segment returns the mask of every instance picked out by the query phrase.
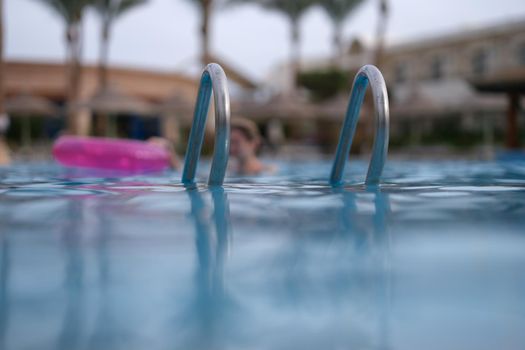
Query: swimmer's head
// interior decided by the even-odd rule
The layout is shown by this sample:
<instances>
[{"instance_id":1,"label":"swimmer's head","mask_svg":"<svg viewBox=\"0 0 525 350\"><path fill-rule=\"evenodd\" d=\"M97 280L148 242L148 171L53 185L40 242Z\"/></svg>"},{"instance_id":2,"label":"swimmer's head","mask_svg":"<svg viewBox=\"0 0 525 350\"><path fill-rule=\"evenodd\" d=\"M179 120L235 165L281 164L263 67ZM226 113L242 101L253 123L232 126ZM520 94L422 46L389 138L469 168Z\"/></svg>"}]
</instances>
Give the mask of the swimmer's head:
<instances>
[{"instance_id":1,"label":"swimmer's head","mask_svg":"<svg viewBox=\"0 0 525 350\"><path fill-rule=\"evenodd\" d=\"M169 140L165 138L161 137L152 137L147 140L148 144L149 143L165 149L165 150L169 152L170 156L170 164L172 168L176 170L180 168L180 162L178 156L177 156L174 144Z\"/></svg>"},{"instance_id":2,"label":"swimmer's head","mask_svg":"<svg viewBox=\"0 0 525 350\"><path fill-rule=\"evenodd\" d=\"M10 124L10 120L8 115L4 113L5 114L0 114L0 135L5 134L9 128Z\"/></svg>"},{"instance_id":3,"label":"swimmer's head","mask_svg":"<svg viewBox=\"0 0 525 350\"><path fill-rule=\"evenodd\" d=\"M235 157L244 158L256 155L261 145L261 137L256 124L249 120L242 118L238 118L236 119L232 119L231 124L230 147L230 154Z\"/></svg>"}]
</instances>

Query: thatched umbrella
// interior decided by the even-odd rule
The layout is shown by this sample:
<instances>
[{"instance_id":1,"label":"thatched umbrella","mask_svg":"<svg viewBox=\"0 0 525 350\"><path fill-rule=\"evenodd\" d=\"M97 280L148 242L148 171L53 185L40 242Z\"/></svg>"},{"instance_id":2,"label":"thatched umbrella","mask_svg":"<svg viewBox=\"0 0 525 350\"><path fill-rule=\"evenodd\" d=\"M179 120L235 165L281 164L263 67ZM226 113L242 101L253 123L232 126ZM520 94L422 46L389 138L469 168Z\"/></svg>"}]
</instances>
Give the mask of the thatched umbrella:
<instances>
[{"instance_id":1,"label":"thatched umbrella","mask_svg":"<svg viewBox=\"0 0 525 350\"><path fill-rule=\"evenodd\" d=\"M30 147L31 143L30 116L48 117L55 118L60 116L60 110L53 102L45 98L25 93L6 99L6 111L10 116L17 117L23 117L22 122L21 143L23 146Z\"/></svg>"},{"instance_id":2,"label":"thatched umbrella","mask_svg":"<svg viewBox=\"0 0 525 350\"><path fill-rule=\"evenodd\" d=\"M155 111L152 105L146 101L136 97L128 95L113 87L107 87L95 93L89 101L81 103L75 107L80 108L87 108L96 113L104 115L117 114L121 113L138 114L145 116L153 115Z\"/></svg>"},{"instance_id":3,"label":"thatched umbrella","mask_svg":"<svg viewBox=\"0 0 525 350\"><path fill-rule=\"evenodd\" d=\"M480 111L498 111L505 107L504 99L499 96L491 95L483 96L475 92L467 85L463 83L450 84L446 89L433 90L427 87L416 87L411 89L405 97L397 101L392 104L391 113L394 118L398 119L402 118L413 119L423 117L421 116L436 118L442 117L453 114L458 114L467 111L473 112Z\"/></svg>"},{"instance_id":4,"label":"thatched umbrella","mask_svg":"<svg viewBox=\"0 0 525 350\"><path fill-rule=\"evenodd\" d=\"M391 110L392 115L398 119L403 118L408 118L408 119L421 117L422 115L429 116L438 116L444 114L444 107L425 94L418 90L412 90L409 94L401 103L396 103L392 105Z\"/></svg>"},{"instance_id":5,"label":"thatched umbrella","mask_svg":"<svg viewBox=\"0 0 525 350\"><path fill-rule=\"evenodd\" d=\"M343 122L347 112L350 96L341 94L334 98L321 103L316 106L316 113L318 117L326 120L339 121ZM369 115L370 111L370 107L364 102L361 107L360 114L363 115Z\"/></svg>"},{"instance_id":6,"label":"thatched umbrella","mask_svg":"<svg viewBox=\"0 0 525 350\"><path fill-rule=\"evenodd\" d=\"M270 120L274 119L287 120L297 120L314 119L316 115L315 106L305 99L297 96L282 95L278 95L264 102L254 101L243 101L238 104L233 106L232 110L234 115L240 115L249 119L258 120Z\"/></svg>"},{"instance_id":7,"label":"thatched umbrella","mask_svg":"<svg viewBox=\"0 0 525 350\"><path fill-rule=\"evenodd\" d=\"M29 94L22 94L9 98L8 98L6 102L6 110L8 114L15 116L26 116L31 115L49 117L55 117L59 115L59 110L55 104L51 101L45 98Z\"/></svg>"},{"instance_id":8,"label":"thatched umbrella","mask_svg":"<svg viewBox=\"0 0 525 350\"><path fill-rule=\"evenodd\" d=\"M111 116L121 114L134 114L147 117L156 115L153 107L149 102L137 97L129 95L112 86L109 86L98 91L88 100L80 103L71 108L84 109L88 109L97 116L104 134L111 135L114 133L115 123ZM108 125L110 130L114 130L112 131L108 131Z\"/></svg>"},{"instance_id":9,"label":"thatched umbrella","mask_svg":"<svg viewBox=\"0 0 525 350\"><path fill-rule=\"evenodd\" d=\"M314 130L317 117L316 107L304 97L296 94L290 95L277 95L265 101L258 101L254 100L242 101L232 106L232 115L247 118L259 123L265 123L269 140L271 144L277 145L282 143L284 132L283 125L288 125L291 132L289 136L293 138L297 136L303 137L305 132L310 133Z\"/></svg>"},{"instance_id":10,"label":"thatched umbrella","mask_svg":"<svg viewBox=\"0 0 525 350\"><path fill-rule=\"evenodd\" d=\"M156 112L161 115L170 117L175 116L182 120L191 122L194 108L194 104L186 98L179 94L174 94L165 100L155 107Z\"/></svg>"},{"instance_id":11,"label":"thatched umbrella","mask_svg":"<svg viewBox=\"0 0 525 350\"><path fill-rule=\"evenodd\" d=\"M159 115L163 117L162 135L176 145L179 141L180 135L180 124L191 125L193 116L193 112L194 106L191 101L179 94L174 94L159 104L155 109Z\"/></svg>"}]
</instances>

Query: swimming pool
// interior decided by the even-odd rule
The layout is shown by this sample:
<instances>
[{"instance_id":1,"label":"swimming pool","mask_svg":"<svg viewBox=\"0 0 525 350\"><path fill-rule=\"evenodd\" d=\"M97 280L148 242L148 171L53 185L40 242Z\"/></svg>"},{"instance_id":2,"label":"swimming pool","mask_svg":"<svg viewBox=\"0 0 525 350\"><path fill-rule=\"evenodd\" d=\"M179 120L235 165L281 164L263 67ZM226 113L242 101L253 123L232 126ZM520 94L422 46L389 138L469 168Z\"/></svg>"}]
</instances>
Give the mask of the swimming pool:
<instances>
[{"instance_id":1,"label":"swimming pool","mask_svg":"<svg viewBox=\"0 0 525 350\"><path fill-rule=\"evenodd\" d=\"M83 171L64 170L49 164L23 164L0 170L1 279L0 284L0 349L523 349L525 341L525 162L388 162L380 189L367 190L362 184L367 164L352 161L346 169L347 186L336 189L326 185L331 161L291 163L282 162L278 175L258 178L228 178L223 189L209 190L205 185L189 191L180 185L180 173L166 173L154 176L102 177ZM200 178L206 178L206 169L201 169Z\"/></svg>"}]
</instances>

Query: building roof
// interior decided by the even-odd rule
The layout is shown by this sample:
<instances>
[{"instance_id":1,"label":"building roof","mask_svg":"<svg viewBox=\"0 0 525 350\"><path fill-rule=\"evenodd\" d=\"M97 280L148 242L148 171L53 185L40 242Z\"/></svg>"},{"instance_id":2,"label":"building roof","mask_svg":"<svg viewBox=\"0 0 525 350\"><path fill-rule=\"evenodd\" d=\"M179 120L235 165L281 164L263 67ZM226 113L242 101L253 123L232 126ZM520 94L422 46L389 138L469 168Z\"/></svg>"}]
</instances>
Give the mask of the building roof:
<instances>
[{"instance_id":1,"label":"building roof","mask_svg":"<svg viewBox=\"0 0 525 350\"><path fill-rule=\"evenodd\" d=\"M182 74L140 69L109 67L109 81L123 93L156 102L161 101L173 95L175 92L189 99L194 99L199 84L197 80ZM62 63L54 62L7 61L5 65L5 86L7 96L27 93L60 101L65 99L67 81L66 76L67 67ZM82 78L81 97L86 100L92 97L98 89L98 77L97 67L92 65L85 65L82 69Z\"/></svg>"},{"instance_id":2,"label":"building roof","mask_svg":"<svg viewBox=\"0 0 525 350\"><path fill-rule=\"evenodd\" d=\"M60 113L59 109L49 100L45 98L28 94L20 94L11 97L6 100L6 105L5 107L8 114L12 116L42 116L57 117Z\"/></svg>"},{"instance_id":3,"label":"building roof","mask_svg":"<svg viewBox=\"0 0 525 350\"><path fill-rule=\"evenodd\" d=\"M258 87L258 83L256 82L246 74L242 72L231 64L227 62L223 59L213 55L210 56L211 61L216 63L220 65L224 70L228 78L234 81L244 88L250 90L254 90Z\"/></svg>"},{"instance_id":4,"label":"building roof","mask_svg":"<svg viewBox=\"0 0 525 350\"><path fill-rule=\"evenodd\" d=\"M82 103L78 106L72 106L74 107L87 108L96 113L105 114L129 113L132 114L140 114L144 116L153 115L155 111L152 105L143 99L139 97L127 95L118 89L112 86L109 86L96 92L91 99Z\"/></svg>"},{"instance_id":5,"label":"building roof","mask_svg":"<svg viewBox=\"0 0 525 350\"><path fill-rule=\"evenodd\" d=\"M407 53L423 50L435 49L441 47L455 45L462 45L476 39L484 39L497 38L514 33L525 33L525 18L521 18L516 20L498 24L469 29L447 33L443 33L435 36L427 37L392 45L387 48L388 54Z\"/></svg>"},{"instance_id":6,"label":"building roof","mask_svg":"<svg viewBox=\"0 0 525 350\"><path fill-rule=\"evenodd\" d=\"M494 74L481 78L469 81L479 92L500 93L525 93L525 68L512 68L498 71Z\"/></svg>"},{"instance_id":7,"label":"building roof","mask_svg":"<svg viewBox=\"0 0 525 350\"><path fill-rule=\"evenodd\" d=\"M497 111L504 110L506 103L504 96L492 95L483 95L477 92L464 80L457 79L430 83L422 83L396 90L395 98L392 99L392 114L402 117L417 117L423 115L433 116L437 117L459 112L492 111Z\"/></svg>"}]
</instances>

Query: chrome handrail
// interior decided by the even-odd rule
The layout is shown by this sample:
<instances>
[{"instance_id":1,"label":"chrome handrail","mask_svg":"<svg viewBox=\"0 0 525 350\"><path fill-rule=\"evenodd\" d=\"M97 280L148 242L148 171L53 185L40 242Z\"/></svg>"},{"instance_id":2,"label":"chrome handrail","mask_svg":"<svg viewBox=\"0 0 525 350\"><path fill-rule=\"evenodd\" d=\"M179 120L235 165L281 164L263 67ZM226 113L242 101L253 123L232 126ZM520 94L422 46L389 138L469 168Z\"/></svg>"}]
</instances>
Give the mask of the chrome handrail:
<instances>
[{"instance_id":1,"label":"chrome handrail","mask_svg":"<svg viewBox=\"0 0 525 350\"><path fill-rule=\"evenodd\" d=\"M204 138L205 126L211 100L212 92L214 96L215 110L215 136L214 153L208 183L211 186L221 186L223 183L227 167L229 155L230 131L230 102L226 76L220 65L211 62L204 70L202 74L194 115L194 117L185 158L185 163L182 176L182 183L186 185L194 183L196 169L200 155Z\"/></svg>"},{"instance_id":2,"label":"chrome handrail","mask_svg":"<svg viewBox=\"0 0 525 350\"><path fill-rule=\"evenodd\" d=\"M388 150L389 134L389 108L388 95L384 78L378 68L372 65L366 65L360 69L356 75L354 80L350 99L339 141L330 177L330 184L333 186L338 186L342 184L342 177L357 125L359 114L369 82L371 86L375 109L376 129L372 154L365 183L368 185L375 185L379 184L386 159Z\"/></svg>"}]
</instances>

